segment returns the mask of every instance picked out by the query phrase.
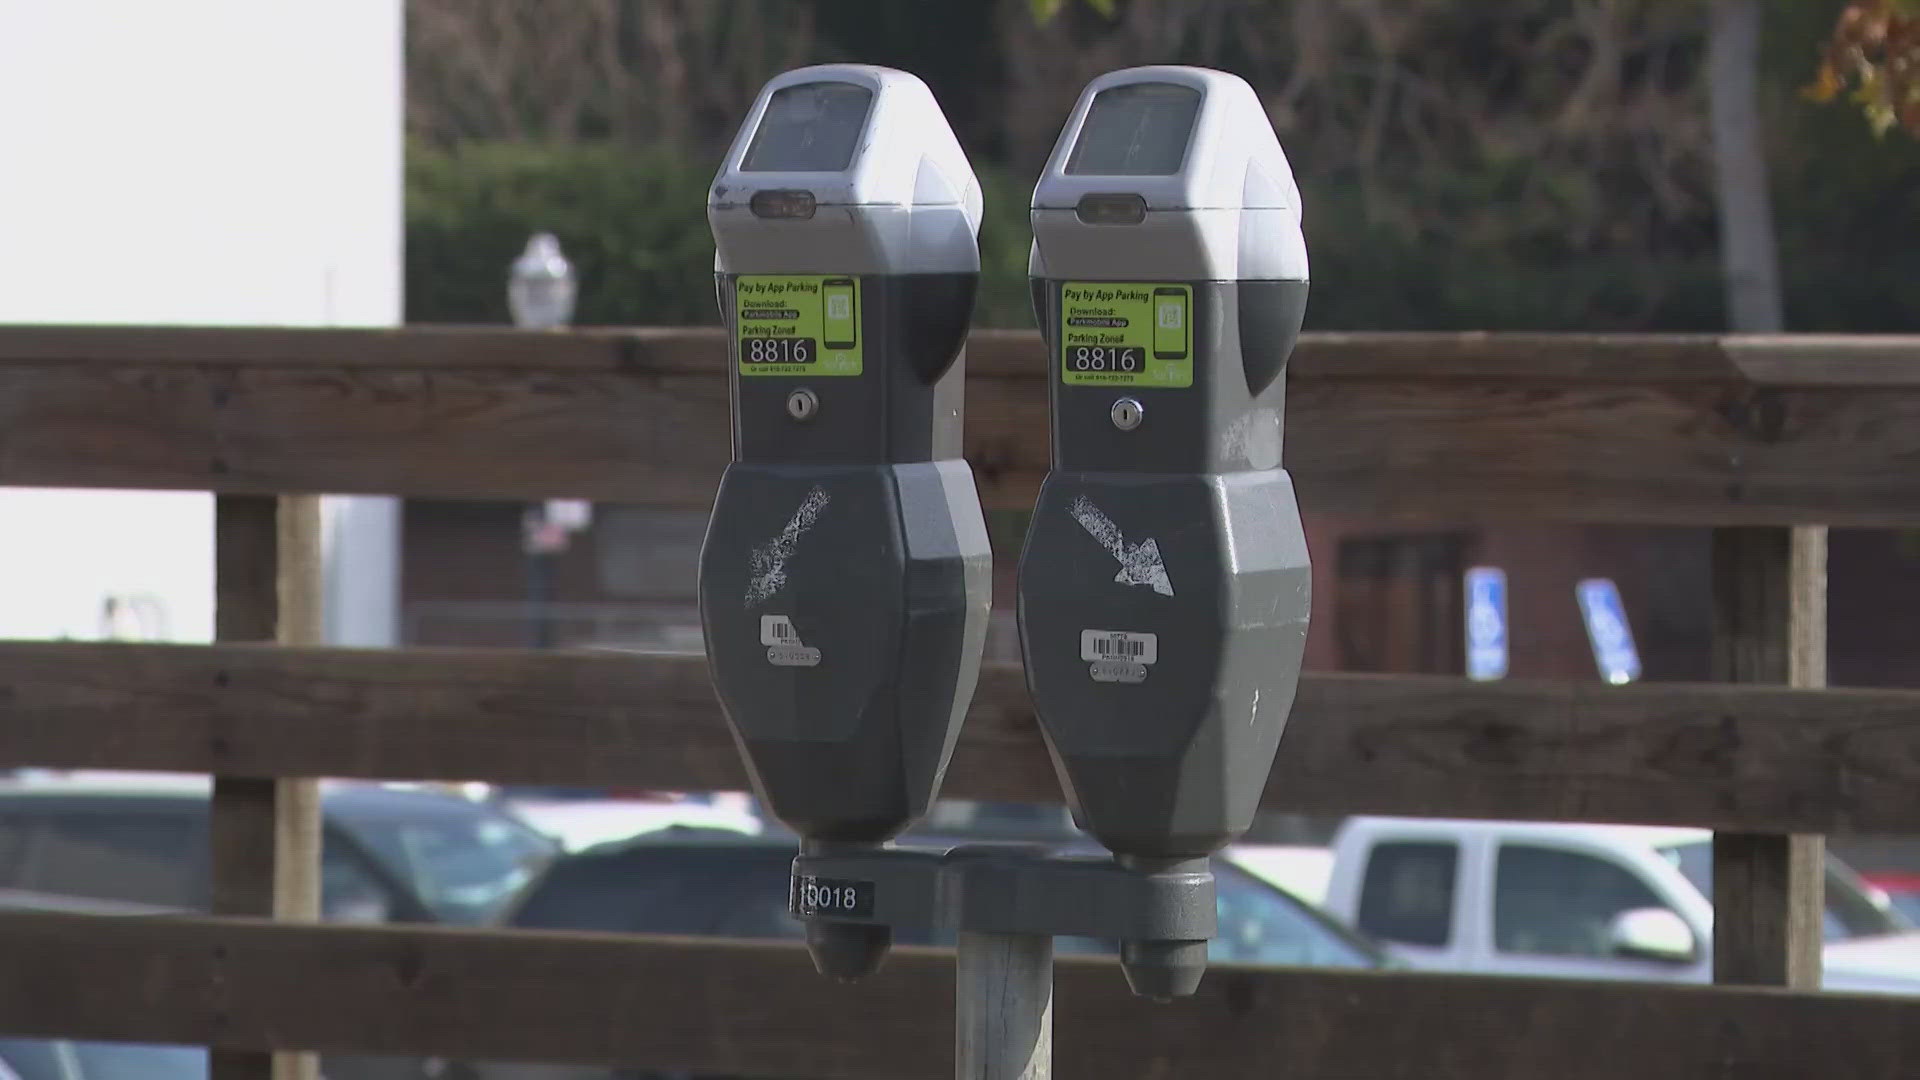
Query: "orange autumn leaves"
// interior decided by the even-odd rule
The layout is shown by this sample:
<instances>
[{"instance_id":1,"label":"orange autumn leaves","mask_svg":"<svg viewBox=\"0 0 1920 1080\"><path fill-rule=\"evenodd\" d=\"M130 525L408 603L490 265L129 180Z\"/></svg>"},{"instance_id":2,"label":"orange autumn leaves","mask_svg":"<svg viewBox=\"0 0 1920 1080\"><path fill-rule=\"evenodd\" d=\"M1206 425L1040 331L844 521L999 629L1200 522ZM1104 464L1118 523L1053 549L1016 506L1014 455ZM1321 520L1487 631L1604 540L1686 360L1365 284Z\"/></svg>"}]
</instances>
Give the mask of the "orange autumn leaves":
<instances>
[{"instance_id":1,"label":"orange autumn leaves","mask_svg":"<svg viewBox=\"0 0 1920 1080\"><path fill-rule=\"evenodd\" d=\"M1861 107L1877 135L1897 127L1920 139L1920 0L1854 0L1843 9L1807 94L1816 101L1829 102L1845 93Z\"/></svg>"}]
</instances>

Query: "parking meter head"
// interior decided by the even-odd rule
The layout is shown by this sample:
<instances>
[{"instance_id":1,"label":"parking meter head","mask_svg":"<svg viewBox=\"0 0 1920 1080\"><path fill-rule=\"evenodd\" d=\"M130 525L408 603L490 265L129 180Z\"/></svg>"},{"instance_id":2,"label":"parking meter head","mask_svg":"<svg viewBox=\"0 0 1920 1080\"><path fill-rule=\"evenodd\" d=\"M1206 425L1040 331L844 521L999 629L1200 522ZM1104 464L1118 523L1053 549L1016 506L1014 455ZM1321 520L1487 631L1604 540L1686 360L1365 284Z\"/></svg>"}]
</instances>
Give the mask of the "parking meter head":
<instances>
[{"instance_id":1,"label":"parking meter head","mask_svg":"<svg viewBox=\"0 0 1920 1080\"><path fill-rule=\"evenodd\" d=\"M1048 351L1053 456L1023 552L1019 578L1019 624L1028 685L1059 774L1080 823L1124 860L1204 857L1250 826L1297 687L1309 607L1310 568L1293 487L1280 467L1285 367L1304 313L1308 276L1299 197L1288 163L1253 91L1237 76L1194 68L1150 67L1102 75L1082 92L1033 195L1033 297Z\"/></svg>"},{"instance_id":2,"label":"parking meter head","mask_svg":"<svg viewBox=\"0 0 1920 1080\"><path fill-rule=\"evenodd\" d=\"M763 88L713 183L707 208L716 243L716 278L728 335L734 457L720 484L702 553L698 592L710 669L733 734L761 796L772 813L808 841L876 844L912 823L931 803L974 688L990 605L991 556L971 473L959 456L963 340L978 274L979 187L926 85L907 73L860 65L831 65L788 72ZM885 951L885 941L822 940L823 964L856 974Z\"/></svg>"},{"instance_id":3,"label":"parking meter head","mask_svg":"<svg viewBox=\"0 0 1920 1080\"><path fill-rule=\"evenodd\" d=\"M817 384L822 414L884 410L885 394L901 395L907 403L858 441L854 427L815 426L806 430L808 449L854 456L926 455L920 444L935 443L934 457L958 457L960 381L943 379L964 341L979 272L977 237L982 211L981 188L935 99L921 79L906 72L864 65L823 65L787 72L763 87L714 179L708 201L722 314L753 342L740 359L763 373L846 375L864 368L866 354L885 344L892 373L867 383L849 377ZM770 432L791 440L793 433L757 422L768 412L784 411L788 385L777 378L748 382L735 419L735 437L754 448ZM918 399L930 393L950 396L946 410L927 408ZM824 356L795 355L791 350L799 340L811 340ZM816 278L818 287L796 292L795 277ZM796 313L788 322L763 317L782 310ZM775 303L803 296L805 305Z\"/></svg>"}]
</instances>

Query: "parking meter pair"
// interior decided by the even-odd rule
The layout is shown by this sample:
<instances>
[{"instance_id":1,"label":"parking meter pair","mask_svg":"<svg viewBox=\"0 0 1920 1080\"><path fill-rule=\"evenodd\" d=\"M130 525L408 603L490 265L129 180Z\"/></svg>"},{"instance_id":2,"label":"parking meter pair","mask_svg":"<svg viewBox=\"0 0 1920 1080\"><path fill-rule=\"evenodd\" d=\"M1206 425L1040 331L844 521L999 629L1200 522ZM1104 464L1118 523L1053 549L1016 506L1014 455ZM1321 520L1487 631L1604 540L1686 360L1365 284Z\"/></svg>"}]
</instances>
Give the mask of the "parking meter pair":
<instances>
[{"instance_id":1,"label":"parking meter pair","mask_svg":"<svg viewBox=\"0 0 1920 1080\"><path fill-rule=\"evenodd\" d=\"M701 562L700 604L713 680L760 797L802 840L790 899L822 972L850 979L873 969L898 925L1117 938L1133 989L1159 999L1193 992L1215 922L1208 856L1249 827L1296 689L1310 601L1307 552L1289 477L1280 468L1283 372L1300 324L1308 281L1297 188L1255 94L1235 75L1163 66L1114 72L1089 85L1068 120L1033 197L1032 297L1048 350L1052 456L1019 565L1018 617L1025 678L1074 818L1116 858L1049 858L991 850L914 851L886 845L931 806L973 694L991 607L992 558L972 474L960 455L964 341L979 271L980 186L925 84L898 70L836 65L788 72L763 89L715 180L709 201L720 303L732 340L733 459L720 485Z\"/></svg>"}]
</instances>

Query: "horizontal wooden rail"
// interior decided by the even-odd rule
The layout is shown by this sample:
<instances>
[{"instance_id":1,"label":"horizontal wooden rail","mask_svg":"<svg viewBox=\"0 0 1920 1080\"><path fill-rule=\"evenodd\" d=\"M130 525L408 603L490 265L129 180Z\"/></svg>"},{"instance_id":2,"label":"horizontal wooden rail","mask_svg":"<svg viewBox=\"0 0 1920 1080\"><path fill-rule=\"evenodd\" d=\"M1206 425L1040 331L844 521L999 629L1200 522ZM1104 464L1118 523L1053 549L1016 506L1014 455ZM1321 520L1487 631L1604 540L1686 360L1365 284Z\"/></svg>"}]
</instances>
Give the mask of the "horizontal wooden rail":
<instances>
[{"instance_id":1,"label":"horizontal wooden rail","mask_svg":"<svg viewBox=\"0 0 1920 1080\"><path fill-rule=\"evenodd\" d=\"M652 504L706 505L729 453L723 339L714 328L527 333L496 329L307 330L0 326L0 484L209 489L230 493L365 492L417 496L516 498L567 495ZM1711 524L1920 524L1920 337L1877 338L1434 334L1307 335L1296 353L1288 398L1286 460L1310 510L1456 520L1499 516ZM1035 333L982 331L970 339L966 450L990 506L1028 507L1046 466L1045 357Z\"/></svg>"},{"instance_id":2,"label":"horizontal wooden rail","mask_svg":"<svg viewBox=\"0 0 1920 1080\"><path fill-rule=\"evenodd\" d=\"M13 912L0 916L0 1032L266 1048L632 1064L704 1074L936 1079L952 1075L952 957L928 950L899 950L872 979L846 987L818 977L798 946L603 935L286 925L241 920L105 917ZM1920 1057L1920 999L1788 994L1769 990L1458 976L1218 968L1208 974L1196 998L1164 1006L1132 998L1111 961L1061 960L1057 976L1055 1070L1060 1077L1319 1077L1376 1080L1618 1080L1697 1080L1708 1077L1905 1077Z\"/></svg>"},{"instance_id":3,"label":"horizontal wooden rail","mask_svg":"<svg viewBox=\"0 0 1920 1080\"><path fill-rule=\"evenodd\" d=\"M461 779L671 789L740 788L747 783L700 657L409 648L395 652L259 646L183 646L11 642L0 644L0 764L201 771L230 775ZM1309 674L1304 680L1264 801L1271 808L1297 811L1684 824L1751 831L1847 833L1920 833L1912 778L1920 775L1920 692L1643 683L1624 687L1522 681L1475 683L1456 678ZM985 672L943 790L956 797L1046 802L1061 798L1018 670L1002 667Z\"/></svg>"}]
</instances>

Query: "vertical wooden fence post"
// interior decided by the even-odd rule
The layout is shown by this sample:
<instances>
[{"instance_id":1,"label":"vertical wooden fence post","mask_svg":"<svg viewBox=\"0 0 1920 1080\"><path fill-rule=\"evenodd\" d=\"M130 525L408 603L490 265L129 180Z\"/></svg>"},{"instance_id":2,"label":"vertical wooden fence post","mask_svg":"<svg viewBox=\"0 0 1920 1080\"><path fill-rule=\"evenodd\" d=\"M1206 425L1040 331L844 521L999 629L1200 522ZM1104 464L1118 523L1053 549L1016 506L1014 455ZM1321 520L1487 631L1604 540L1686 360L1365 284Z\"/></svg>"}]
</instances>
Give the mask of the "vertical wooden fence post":
<instances>
[{"instance_id":1,"label":"vertical wooden fence post","mask_svg":"<svg viewBox=\"0 0 1920 1080\"><path fill-rule=\"evenodd\" d=\"M1052 1073L1053 938L1042 935L959 932L956 965L956 1080L1050 1080Z\"/></svg>"},{"instance_id":2,"label":"vertical wooden fence post","mask_svg":"<svg viewBox=\"0 0 1920 1080\"><path fill-rule=\"evenodd\" d=\"M1714 654L1715 677L1723 681L1821 687L1826 683L1826 600L1827 528L1720 528L1713 532ZM1820 986L1824 879L1824 839L1819 836L1721 832L1713 838L1714 982L1814 989Z\"/></svg>"},{"instance_id":3,"label":"vertical wooden fence post","mask_svg":"<svg viewBox=\"0 0 1920 1080\"><path fill-rule=\"evenodd\" d=\"M224 641L318 644L322 638L318 496L219 496L216 501L216 639ZM317 780L219 776L214 778L210 822L212 909L217 914L312 920L319 915L320 812ZM211 1054L211 1080L313 1080L318 1071L313 1054L216 1051Z\"/></svg>"}]
</instances>

